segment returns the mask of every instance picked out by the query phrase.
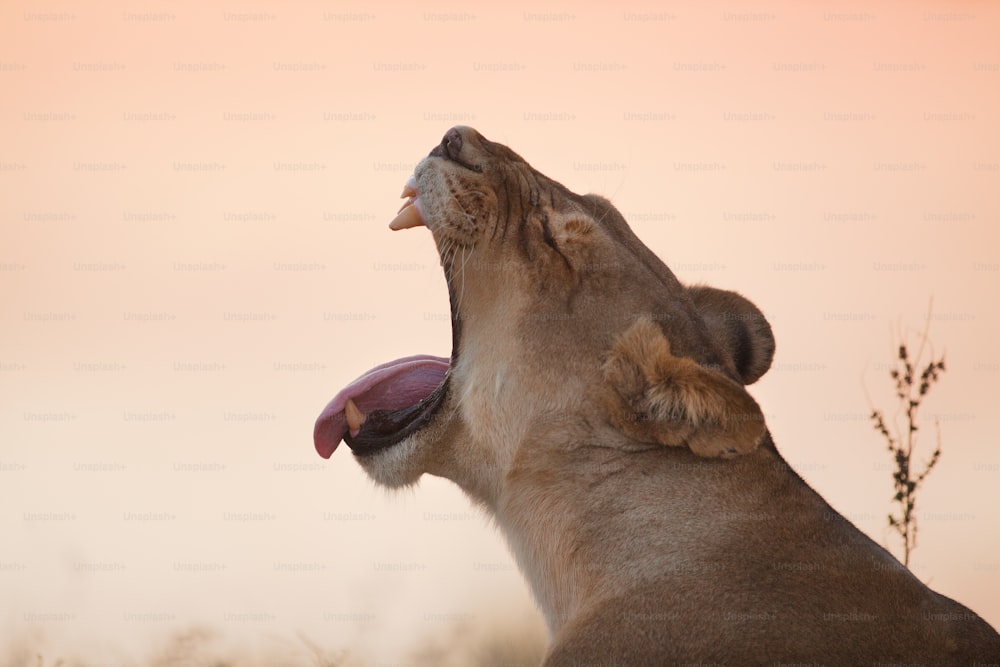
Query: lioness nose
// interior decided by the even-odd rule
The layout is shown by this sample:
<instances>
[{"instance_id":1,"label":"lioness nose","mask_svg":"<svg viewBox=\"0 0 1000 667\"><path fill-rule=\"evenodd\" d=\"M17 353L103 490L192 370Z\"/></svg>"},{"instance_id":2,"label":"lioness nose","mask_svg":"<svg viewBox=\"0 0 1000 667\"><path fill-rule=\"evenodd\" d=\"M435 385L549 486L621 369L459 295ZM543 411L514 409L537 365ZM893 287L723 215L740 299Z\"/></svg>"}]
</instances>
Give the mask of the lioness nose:
<instances>
[{"instance_id":1,"label":"lioness nose","mask_svg":"<svg viewBox=\"0 0 1000 667\"><path fill-rule=\"evenodd\" d=\"M452 159L458 159L463 143L463 139L461 133L458 128L452 128L446 132L442 141L442 146L446 155Z\"/></svg>"},{"instance_id":2,"label":"lioness nose","mask_svg":"<svg viewBox=\"0 0 1000 667\"><path fill-rule=\"evenodd\" d=\"M472 164L482 145L487 142L474 128L463 126L455 126L448 130L440 142L430 151L429 156L453 160L469 168L473 168Z\"/></svg>"}]
</instances>

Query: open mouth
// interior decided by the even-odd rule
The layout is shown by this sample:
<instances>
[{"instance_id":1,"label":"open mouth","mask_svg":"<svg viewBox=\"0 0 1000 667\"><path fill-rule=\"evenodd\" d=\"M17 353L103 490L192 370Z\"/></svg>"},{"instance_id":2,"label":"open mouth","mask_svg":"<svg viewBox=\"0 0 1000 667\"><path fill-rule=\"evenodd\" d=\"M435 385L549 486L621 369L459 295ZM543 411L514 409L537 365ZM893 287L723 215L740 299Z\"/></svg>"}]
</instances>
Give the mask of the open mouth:
<instances>
[{"instance_id":1,"label":"open mouth","mask_svg":"<svg viewBox=\"0 0 1000 667\"><path fill-rule=\"evenodd\" d=\"M382 364L368 371L341 390L327 405L317 419L314 429L314 443L317 451L323 458L329 458L342 440L359 456L369 455L392 446L427 424L440 406L446 394L452 359L427 355L415 355ZM405 186L401 197L408 198L389 227L394 231L424 225L423 210L415 180L412 176ZM457 348L458 324L453 316L453 356Z\"/></svg>"}]
</instances>

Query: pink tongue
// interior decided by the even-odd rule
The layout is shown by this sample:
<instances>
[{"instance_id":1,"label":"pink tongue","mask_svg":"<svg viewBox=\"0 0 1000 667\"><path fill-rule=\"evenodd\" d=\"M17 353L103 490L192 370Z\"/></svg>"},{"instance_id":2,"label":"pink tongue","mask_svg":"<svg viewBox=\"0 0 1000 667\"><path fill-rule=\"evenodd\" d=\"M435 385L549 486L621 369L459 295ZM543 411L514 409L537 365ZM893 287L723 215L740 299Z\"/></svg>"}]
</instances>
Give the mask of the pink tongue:
<instances>
[{"instance_id":1,"label":"pink tongue","mask_svg":"<svg viewBox=\"0 0 1000 667\"><path fill-rule=\"evenodd\" d=\"M344 410L348 399L352 400L365 415L375 410L393 410L413 405L429 395L442 382L449 367L449 359L427 355L415 355L382 364L365 373L339 392L327 405L317 419L314 429L314 442L317 452L324 458L330 457L348 431Z\"/></svg>"}]
</instances>

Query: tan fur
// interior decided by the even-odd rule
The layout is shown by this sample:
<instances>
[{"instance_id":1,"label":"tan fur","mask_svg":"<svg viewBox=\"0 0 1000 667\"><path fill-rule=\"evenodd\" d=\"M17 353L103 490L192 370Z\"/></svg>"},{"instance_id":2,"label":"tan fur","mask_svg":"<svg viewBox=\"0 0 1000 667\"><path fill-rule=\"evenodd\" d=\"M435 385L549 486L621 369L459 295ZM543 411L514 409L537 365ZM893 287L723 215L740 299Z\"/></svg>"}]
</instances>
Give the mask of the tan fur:
<instances>
[{"instance_id":1,"label":"tan fur","mask_svg":"<svg viewBox=\"0 0 1000 667\"><path fill-rule=\"evenodd\" d=\"M1000 661L1000 636L974 612L931 590L834 510L788 467L771 440L757 404L744 388L767 371L774 353L774 338L761 311L739 294L708 287L685 287L632 233L618 211L601 197L576 195L533 169L515 153L465 127L448 135L461 152L448 158L443 143L415 171L427 222L439 248L456 321L456 352L445 400L427 425L388 449L356 458L374 480L391 488L414 483L427 472L456 482L499 525L546 618L553 639L544 665L807 664L848 665L897 664L974 665Z\"/></svg>"},{"instance_id":2,"label":"tan fur","mask_svg":"<svg viewBox=\"0 0 1000 667\"><path fill-rule=\"evenodd\" d=\"M733 456L747 453L759 445L765 433L763 416L758 405L742 387L720 373L707 369L689 359L673 356L669 342L657 325L643 317L614 341L610 355L604 366L604 379L609 391L608 411L614 424L625 433L636 440L674 446L687 446L699 456Z\"/></svg>"}]
</instances>

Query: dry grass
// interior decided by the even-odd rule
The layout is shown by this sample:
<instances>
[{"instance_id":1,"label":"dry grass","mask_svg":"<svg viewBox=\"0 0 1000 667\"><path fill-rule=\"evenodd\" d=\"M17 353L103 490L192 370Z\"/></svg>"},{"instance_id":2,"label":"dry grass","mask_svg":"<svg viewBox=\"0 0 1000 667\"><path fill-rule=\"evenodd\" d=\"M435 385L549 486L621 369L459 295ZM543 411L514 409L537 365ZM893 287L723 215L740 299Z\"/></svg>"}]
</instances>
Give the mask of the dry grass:
<instances>
[{"instance_id":1,"label":"dry grass","mask_svg":"<svg viewBox=\"0 0 1000 667\"><path fill-rule=\"evenodd\" d=\"M330 651L303 637L286 640L275 640L265 648L250 648L207 627L193 627L174 632L159 644L151 648L146 656L138 659L115 656L54 656L44 651L44 643L37 635L22 638L11 645L4 660L0 664L4 667L275 667L352 667L358 663L349 662L347 651Z\"/></svg>"},{"instance_id":2,"label":"dry grass","mask_svg":"<svg viewBox=\"0 0 1000 667\"><path fill-rule=\"evenodd\" d=\"M351 650L326 648L305 636L281 638L269 637L250 646L207 627L195 626L174 632L151 648L143 658L123 657L122 651L112 655L58 656L47 650L44 637L38 632L30 632L11 642L0 656L0 667L363 667L370 663ZM532 618L513 620L484 627L467 622L456 622L438 635L425 637L401 658L400 663L417 667L528 667L540 664L546 641L544 629Z\"/></svg>"},{"instance_id":3,"label":"dry grass","mask_svg":"<svg viewBox=\"0 0 1000 667\"><path fill-rule=\"evenodd\" d=\"M545 650L546 638L544 629L536 623L525 620L514 620L506 623L484 627L465 622L454 623L444 636L428 637L408 655L405 664L415 667L534 667L540 664Z\"/></svg>"}]
</instances>

